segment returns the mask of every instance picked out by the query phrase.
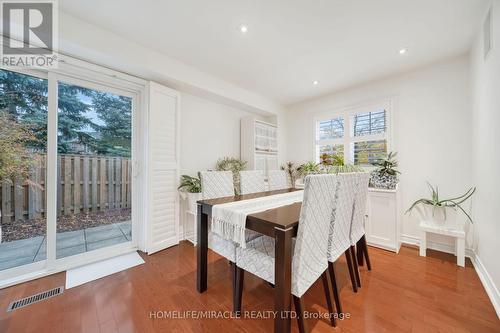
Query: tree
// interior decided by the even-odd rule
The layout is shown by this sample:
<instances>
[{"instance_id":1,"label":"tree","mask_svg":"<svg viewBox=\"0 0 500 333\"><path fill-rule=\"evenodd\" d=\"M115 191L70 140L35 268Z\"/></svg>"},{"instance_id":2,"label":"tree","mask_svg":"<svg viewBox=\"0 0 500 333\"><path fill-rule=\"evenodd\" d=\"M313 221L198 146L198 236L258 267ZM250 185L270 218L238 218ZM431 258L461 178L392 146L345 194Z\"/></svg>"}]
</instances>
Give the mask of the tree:
<instances>
[{"instance_id":1,"label":"tree","mask_svg":"<svg viewBox=\"0 0 500 333\"><path fill-rule=\"evenodd\" d=\"M98 126L94 126L100 136L96 143L97 153L102 154L129 157L131 156L132 124L132 100L127 97L102 92L94 91L92 94L92 106L99 118L105 124Z\"/></svg>"},{"instance_id":2,"label":"tree","mask_svg":"<svg viewBox=\"0 0 500 333\"><path fill-rule=\"evenodd\" d=\"M47 122L47 103L48 87L47 80L38 78L33 76L26 75L4 70L0 70L0 110L5 110L16 120L25 124L29 124L30 127L35 136L33 141L25 142L29 147L46 151Z\"/></svg>"},{"instance_id":3,"label":"tree","mask_svg":"<svg viewBox=\"0 0 500 333\"><path fill-rule=\"evenodd\" d=\"M90 151L100 154L127 157L131 157L132 119L132 102L131 98L80 87L62 82L58 82L58 153L63 154L78 154L82 151L77 147L82 145L88 147ZM25 143L28 147L37 151L45 152L47 143L48 85L47 80L6 70L0 70L0 110L6 110L17 122L29 125L34 135L34 140ZM90 115L94 111L102 123L96 124L95 120Z\"/></svg>"},{"instance_id":4,"label":"tree","mask_svg":"<svg viewBox=\"0 0 500 333\"><path fill-rule=\"evenodd\" d=\"M0 109L6 109L18 122L29 124L38 140L25 143L32 148L39 150L46 151L47 135L47 122L48 106L47 102L48 90L48 80L1 69L0 74ZM92 90L77 86L59 82L58 87L58 153L78 153L73 151L70 143L79 143L91 146L95 144L95 140L88 132L95 125L87 115L92 106L85 102L85 96L92 96Z\"/></svg>"},{"instance_id":5,"label":"tree","mask_svg":"<svg viewBox=\"0 0 500 333\"><path fill-rule=\"evenodd\" d=\"M0 180L5 180L9 181L17 177L24 179L28 177L30 167L35 164L35 160L27 147L27 143L36 141L36 137L34 135L30 126L17 122L12 115L5 111L0 111Z\"/></svg>"},{"instance_id":6,"label":"tree","mask_svg":"<svg viewBox=\"0 0 500 333\"><path fill-rule=\"evenodd\" d=\"M78 153L73 151L70 143L77 143L91 146L93 149L96 145L95 138L89 134L89 130L96 126L87 115L92 106L84 101L84 96L91 96L93 92L92 90L73 85L59 82L58 89L58 153L65 154Z\"/></svg>"}]
</instances>

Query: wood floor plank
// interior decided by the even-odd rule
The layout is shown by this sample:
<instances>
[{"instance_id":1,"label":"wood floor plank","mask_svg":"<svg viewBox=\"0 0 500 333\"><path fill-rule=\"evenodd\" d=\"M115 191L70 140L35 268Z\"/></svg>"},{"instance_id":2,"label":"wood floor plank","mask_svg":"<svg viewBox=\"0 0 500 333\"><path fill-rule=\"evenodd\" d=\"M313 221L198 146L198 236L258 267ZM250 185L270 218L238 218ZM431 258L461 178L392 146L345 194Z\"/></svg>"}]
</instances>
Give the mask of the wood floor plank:
<instances>
[{"instance_id":1,"label":"wood floor plank","mask_svg":"<svg viewBox=\"0 0 500 333\"><path fill-rule=\"evenodd\" d=\"M65 272L0 290L0 332L204 332L273 332L273 319L249 318L190 319L181 317L190 311L215 311L229 314L232 308L231 269L226 260L211 251L208 256L208 291L202 294L197 293L195 286L196 254L195 248L186 242L150 256L140 253L147 263L65 291L63 295L8 313L4 312L10 301L65 284ZM337 281L344 310L351 315L349 319L339 320L337 329L333 329L325 318L309 318L306 323L312 332L494 332L500 332L500 322L478 277L470 262L463 268L456 267L454 256L428 250L428 257L419 257L417 248L405 247L397 254L369 247L373 270L368 272L364 266L360 268L362 286L356 294L352 292L345 259L341 257L335 265ZM251 274L246 274L244 284L242 310L254 313L273 310L273 288ZM305 309L312 313L327 313L326 303L321 282L317 281L304 296ZM179 318L164 318L161 314L176 311ZM292 321L292 332L298 332L297 323Z\"/></svg>"}]
</instances>

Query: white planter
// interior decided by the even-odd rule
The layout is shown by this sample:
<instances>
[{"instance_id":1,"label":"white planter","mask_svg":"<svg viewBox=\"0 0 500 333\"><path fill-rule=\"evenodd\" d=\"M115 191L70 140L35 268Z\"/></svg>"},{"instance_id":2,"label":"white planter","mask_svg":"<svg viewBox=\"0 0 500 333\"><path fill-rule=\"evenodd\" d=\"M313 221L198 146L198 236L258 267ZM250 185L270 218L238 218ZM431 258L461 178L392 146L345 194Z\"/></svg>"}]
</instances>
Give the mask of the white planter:
<instances>
[{"instance_id":1,"label":"white planter","mask_svg":"<svg viewBox=\"0 0 500 333\"><path fill-rule=\"evenodd\" d=\"M457 217L456 210L452 208L448 207L437 207L429 205L421 205L423 209L422 209L421 213L424 220L433 222L438 225L442 225L455 224L457 223Z\"/></svg>"},{"instance_id":2,"label":"white planter","mask_svg":"<svg viewBox=\"0 0 500 333\"><path fill-rule=\"evenodd\" d=\"M186 193L188 204L188 211L189 211L196 214L197 212L197 201L202 199L201 194L202 193Z\"/></svg>"},{"instance_id":3,"label":"white planter","mask_svg":"<svg viewBox=\"0 0 500 333\"><path fill-rule=\"evenodd\" d=\"M445 223L447 219L447 212L446 207L445 207L428 206L429 214L429 219L438 224L445 224Z\"/></svg>"}]
</instances>

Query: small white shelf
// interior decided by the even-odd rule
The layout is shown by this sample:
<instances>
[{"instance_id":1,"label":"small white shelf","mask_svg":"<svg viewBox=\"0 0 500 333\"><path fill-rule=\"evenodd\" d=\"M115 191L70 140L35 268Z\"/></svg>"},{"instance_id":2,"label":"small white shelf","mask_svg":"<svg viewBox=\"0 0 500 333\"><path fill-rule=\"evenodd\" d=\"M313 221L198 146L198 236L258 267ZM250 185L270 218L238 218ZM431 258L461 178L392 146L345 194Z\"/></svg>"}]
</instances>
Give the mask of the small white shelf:
<instances>
[{"instance_id":1,"label":"small white shelf","mask_svg":"<svg viewBox=\"0 0 500 333\"><path fill-rule=\"evenodd\" d=\"M262 154L277 155L278 153L278 151L272 151L260 150L256 149L255 152L257 154Z\"/></svg>"},{"instance_id":2,"label":"small white shelf","mask_svg":"<svg viewBox=\"0 0 500 333\"><path fill-rule=\"evenodd\" d=\"M464 226L456 223L450 224L445 223L439 224L433 221L424 220L420 222L421 235L419 245L419 254L424 257L426 256L427 242L427 233L432 233L446 236L454 238L455 242L455 254L457 258L457 265L465 268L465 235Z\"/></svg>"},{"instance_id":3,"label":"small white shelf","mask_svg":"<svg viewBox=\"0 0 500 333\"><path fill-rule=\"evenodd\" d=\"M369 187L369 192L373 192L390 193L396 193L398 190L398 184L395 189L387 189L381 188Z\"/></svg>"}]
</instances>

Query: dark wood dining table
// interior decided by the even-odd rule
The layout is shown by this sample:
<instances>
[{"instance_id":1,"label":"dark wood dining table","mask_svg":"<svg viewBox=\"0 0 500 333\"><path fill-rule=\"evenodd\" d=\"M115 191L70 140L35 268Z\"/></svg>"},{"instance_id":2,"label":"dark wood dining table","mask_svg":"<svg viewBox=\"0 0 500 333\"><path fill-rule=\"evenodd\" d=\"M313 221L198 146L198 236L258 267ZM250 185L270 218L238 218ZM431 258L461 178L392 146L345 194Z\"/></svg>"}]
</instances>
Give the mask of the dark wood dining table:
<instances>
[{"instance_id":1,"label":"dark wood dining table","mask_svg":"<svg viewBox=\"0 0 500 333\"><path fill-rule=\"evenodd\" d=\"M246 228L274 238L275 242L275 268L274 309L276 313L274 327L274 332L290 332L291 286L292 242L292 238L296 236L299 222L301 203L296 203L248 215L246 221ZM207 290L207 267L208 235L209 223L213 206L221 204L298 191L292 188L281 190L264 192L198 201L197 228L197 289L200 294Z\"/></svg>"}]
</instances>

